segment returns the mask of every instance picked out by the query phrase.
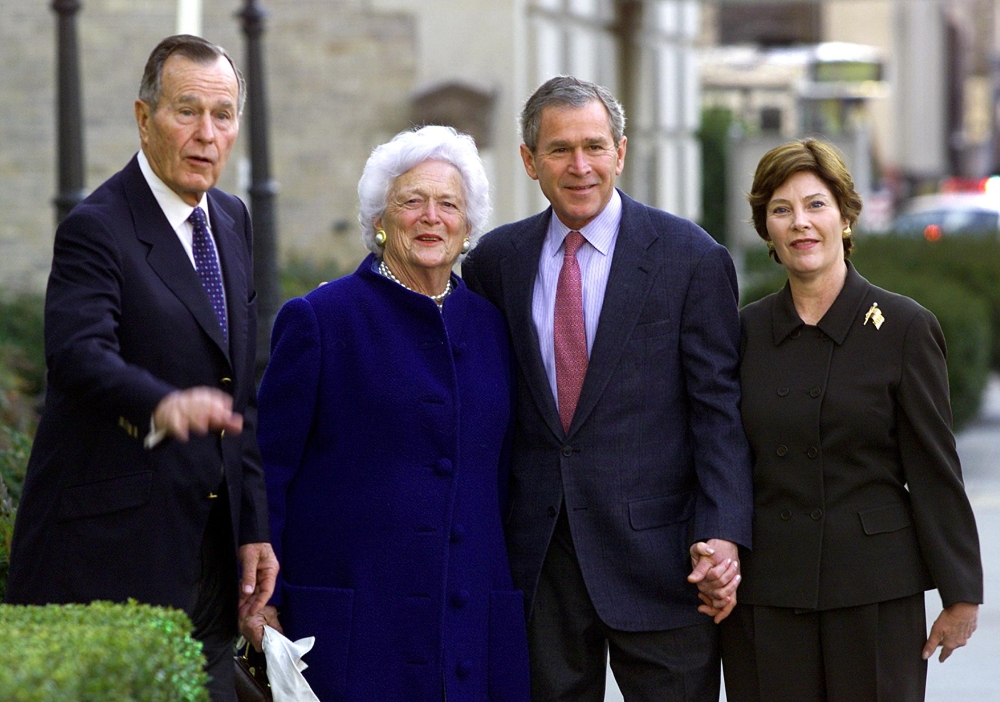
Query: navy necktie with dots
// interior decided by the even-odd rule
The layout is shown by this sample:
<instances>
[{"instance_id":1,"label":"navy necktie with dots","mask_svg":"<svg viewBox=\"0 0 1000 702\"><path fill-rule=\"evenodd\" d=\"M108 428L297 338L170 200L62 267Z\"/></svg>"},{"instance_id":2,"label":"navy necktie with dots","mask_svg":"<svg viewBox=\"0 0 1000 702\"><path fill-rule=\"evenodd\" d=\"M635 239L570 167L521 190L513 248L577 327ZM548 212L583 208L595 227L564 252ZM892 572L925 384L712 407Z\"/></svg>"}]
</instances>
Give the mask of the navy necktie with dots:
<instances>
[{"instance_id":1,"label":"navy necktie with dots","mask_svg":"<svg viewBox=\"0 0 1000 702\"><path fill-rule=\"evenodd\" d=\"M208 230L207 221L205 213L200 207L195 207L188 221L192 222L194 235L192 245L196 270L207 293L221 328L224 342L228 345L228 334L225 299L221 275L214 245Z\"/></svg>"}]
</instances>

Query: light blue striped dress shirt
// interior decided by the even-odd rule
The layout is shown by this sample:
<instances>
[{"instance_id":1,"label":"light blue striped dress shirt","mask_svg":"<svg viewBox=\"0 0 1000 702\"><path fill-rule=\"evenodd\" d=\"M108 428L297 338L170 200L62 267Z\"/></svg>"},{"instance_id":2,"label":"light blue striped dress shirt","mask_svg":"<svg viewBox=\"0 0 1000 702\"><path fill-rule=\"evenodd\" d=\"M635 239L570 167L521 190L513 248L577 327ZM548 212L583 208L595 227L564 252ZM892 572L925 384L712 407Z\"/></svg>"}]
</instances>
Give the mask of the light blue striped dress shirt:
<instances>
[{"instance_id":1,"label":"light blue striped dress shirt","mask_svg":"<svg viewBox=\"0 0 1000 702\"><path fill-rule=\"evenodd\" d=\"M577 258L581 273L584 312L588 357L591 353L602 308L612 260L620 228L622 204L620 195L615 188L607 205L597 217L580 230L587 242L578 250ZM532 299L532 315L539 341L541 354L553 397L557 400L553 325L556 289L564 254L563 242L570 229L553 214L542 248Z\"/></svg>"}]
</instances>

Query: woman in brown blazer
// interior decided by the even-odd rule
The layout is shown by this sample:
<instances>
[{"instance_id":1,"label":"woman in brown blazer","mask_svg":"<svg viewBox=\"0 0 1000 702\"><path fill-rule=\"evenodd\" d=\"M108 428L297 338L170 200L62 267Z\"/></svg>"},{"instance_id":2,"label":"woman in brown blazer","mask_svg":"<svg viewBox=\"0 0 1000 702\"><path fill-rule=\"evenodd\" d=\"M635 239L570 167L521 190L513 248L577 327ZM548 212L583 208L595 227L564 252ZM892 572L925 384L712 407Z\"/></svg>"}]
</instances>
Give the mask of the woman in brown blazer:
<instances>
[{"instance_id":1,"label":"woman in brown blazer","mask_svg":"<svg viewBox=\"0 0 1000 702\"><path fill-rule=\"evenodd\" d=\"M851 231L863 205L845 165L831 146L810 138L775 147L760 160L749 197L755 228L789 276L784 288L742 310L742 417L754 454L754 549L741 554L743 579L735 612L723 623L723 656L729 702L847 702L924 700L927 660L940 645L942 662L973 633L982 596L982 570L975 520L965 492L952 430L943 333L934 315L913 301L870 285L847 260L853 247ZM923 591L938 588L945 607L927 635Z\"/></svg>"}]
</instances>

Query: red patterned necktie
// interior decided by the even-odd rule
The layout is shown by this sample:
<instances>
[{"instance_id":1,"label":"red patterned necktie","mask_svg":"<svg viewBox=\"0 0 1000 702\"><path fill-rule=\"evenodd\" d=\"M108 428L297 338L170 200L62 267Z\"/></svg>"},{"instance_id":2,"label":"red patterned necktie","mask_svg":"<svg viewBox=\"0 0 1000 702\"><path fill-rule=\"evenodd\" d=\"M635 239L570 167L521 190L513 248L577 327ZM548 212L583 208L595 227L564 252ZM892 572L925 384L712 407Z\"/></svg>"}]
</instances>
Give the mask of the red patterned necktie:
<instances>
[{"instance_id":1,"label":"red patterned necktie","mask_svg":"<svg viewBox=\"0 0 1000 702\"><path fill-rule=\"evenodd\" d=\"M228 344L228 333L225 300L222 284L222 279L214 246L208 230L206 216L204 212L200 207L196 207L188 219L192 224L194 233L192 245L196 270L207 293L221 328L224 343Z\"/></svg>"},{"instance_id":2,"label":"red patterned necktie","mask_svg":"<svg viewBox=\"0 0 1000 702\"><path fill-rule=\"evenodd\" d=\"M587 343L583 310L581 274L576 255L578 250L586 241L580 232L573 231L566 236L564 242L564 258L557 284L554 313L554 337L556 380L559 414L564 430L568 432L577 404L588 364Z\"/></svg>"}]
</instances>

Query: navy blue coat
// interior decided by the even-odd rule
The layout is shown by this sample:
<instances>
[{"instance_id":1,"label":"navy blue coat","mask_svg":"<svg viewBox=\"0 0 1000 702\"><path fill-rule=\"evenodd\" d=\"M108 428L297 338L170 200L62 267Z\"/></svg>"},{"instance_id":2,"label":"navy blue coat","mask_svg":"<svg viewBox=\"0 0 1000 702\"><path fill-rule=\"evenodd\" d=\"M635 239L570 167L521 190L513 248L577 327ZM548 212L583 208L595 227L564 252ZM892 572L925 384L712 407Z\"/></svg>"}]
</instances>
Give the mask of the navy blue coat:
<instances>
[{"instance_id":1,"label":"navy blue coat","mask_svg":"<svg viewBox=\"0 0 1000 702\"><path fill-rule=\"evenodd\" d=\"M750 546L752 502L750 454L739 416L737 281L728 252L691 222L644 205L622 194L622 218L597 332L577 408L568 433L563 431L542 360L531 312L533 284L552 209L487 233L463 264L463 274L471 287L503 310L511 334L518 372L516 433L513 440L509 513L506 530L514 582L532 599L563 499L587 591L602 621L615 629L630 631L667 630L708 621L698 610L697 588L685 580L691 568L688 548L692 542L715 537Z\"/></svg>"},{"instance_id":2,"label":"navy blue coat","mask_svg":"<svg viewBox=\"0 0 1000 702\"><path fill-rule=\"evenodd\" d=\"M527 655L522 593L513 589L501 528L501 487L506 481L505 443L511 414L511 376L507 338L499 312L457 280L441 311L428 297L408 291L373 271L374 257L369 256L356 272L285 304L273 329L271 358L261 385L259 440L264 458L274 547L283 566L274 599L288 637L317 636L305 675L322 701L442 700L444 686L448 701L529 700Z\"/></svg>"},{"instance_id":3,"label":"navy blue coat","mask_svg":"<svg viewBox=\"0 0 1000 702\"><path fill-rule=\"evenodd\" d=\"M256 296L252 278L252 232L249 214L240 200L215 188L208 192L208 205L226 290L229 333L228 347L200 278L133 159L72 210L56 231L53 263L46 296L45 327L48 385L45 408L34 442L12 544L12 561L6 596L9 603L32 604L132 599L191 611L191 595L199 577L202 539L214 498L224 477L229 496L234 545L268 540L265 492L254 433L255 407ZM233 395L233 409L245 416L242 434L193 436L186 443L168 439L149 451L142 446L155 407L170 391L197 386L215 386Z\"/></svg>"}]
</instances>

